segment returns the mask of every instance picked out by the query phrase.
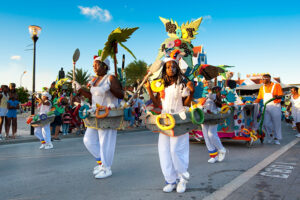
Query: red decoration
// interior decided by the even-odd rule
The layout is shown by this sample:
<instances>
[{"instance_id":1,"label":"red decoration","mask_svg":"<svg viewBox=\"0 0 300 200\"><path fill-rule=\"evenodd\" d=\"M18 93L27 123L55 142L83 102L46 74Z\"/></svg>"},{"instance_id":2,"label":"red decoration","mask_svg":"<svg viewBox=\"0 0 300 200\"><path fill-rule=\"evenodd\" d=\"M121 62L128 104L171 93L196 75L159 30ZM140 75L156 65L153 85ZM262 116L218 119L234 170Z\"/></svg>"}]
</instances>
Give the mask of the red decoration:
<instances>
[{"instance_id":1,"label":"red decoration","mask_svg":"<svg viewBox=\"0 0 300 200\"><path fill-rule=\"evenodd\" d=\"M241 124L241 120L238 120L238 124Z\"/></svg>"},{"instance_id":2,"label":"red decoration","mask_svg":"<svg viewBox=\"0 0 300 200\"><path fill-rule=\"evenodd\" d=\"M181 40L179 39L177 39L173 42L175 43L175 47L179 47L181 44Z\"/></svg>"},{"instance_id":3,"label":"red decoration","mask_svg":"<svg viewBox=\"0 0 300 200\"><path fill-rule=\"evenodd\" d=\"M234 120L238 119L237 118L237 115L234 115Z\"/></svg>"}]
</instances>

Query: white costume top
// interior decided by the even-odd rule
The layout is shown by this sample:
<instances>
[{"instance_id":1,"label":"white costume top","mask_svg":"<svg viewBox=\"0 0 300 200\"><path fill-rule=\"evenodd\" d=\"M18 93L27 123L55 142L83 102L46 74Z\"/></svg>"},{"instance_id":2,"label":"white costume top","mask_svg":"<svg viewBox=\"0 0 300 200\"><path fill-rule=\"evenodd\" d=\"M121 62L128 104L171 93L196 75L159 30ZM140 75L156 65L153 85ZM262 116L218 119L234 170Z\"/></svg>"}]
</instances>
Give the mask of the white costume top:
<instances>
[{"instance_id":1,"label":"white costume top","mask_svg":"<svg viewBox=\"0 0 300 200\"><path fill-rule=\"evenodd\" d=\"M273 98L273 92L276 84L274 83L270 93L266 93L265 86L263 86L264 95L263 100L264 105L267 101ZM277 105L273 102L275 101L273 101L268 104L269 105Z\"/></svg>"},{"instance_id":2,"label":"white costume top","mask_svg":"<svg viewBox=\"0 0 300 200\"><path fill-rule=\"evenodd\" d=\"M93 83L91 87L92 101L92 107L96 107L96 104L98 104L102 106L107 106L111 108L118 108L119 106L118 98L113 95L110 90L110 86L111 84L109 80L109 74L106 74L102 79L98 85L99 86L94 86L94 84Z\"/></svg>"},{"instance_id":3,"label":"white costume top","mask_svg":"<svg viewBox=\"0 0 300 200\"><path fill-rule=\"evenodd\" d=\"M296 99L293 98L293 96L291 96L291 100L292 106L293 108L300 109L300 96Z\"/></svg>"},{"instance_id":4,"label":"white costume top","mask_svg":"<svg viewBox=\"0 0 300 200\"><path fill-rule=\"evenodd\" d=\"M189 94L189 89L182 84L175 84L175 83L165 88L165 97L163 98L161 98L162 104L162 112L160 113L177 114L181 112L186 110L184 108L182 99L183 97L187 97Z\"/></svg>"},{"instance_id":5,"label":"white costume top","mask_svg":"<svg viewBox=\"0 0 300 200\"><path fill-rule=\"evenodd\" d=\"M44 104L39 105L39 114L46 114L50 111L51 107L51 102L50 101L47 102L50 102L50 103L49 107L48 105L44 105Z\"/></svg>"},{"instance_id":6,"label":"white costume top","mask_svg":"<svg viewBox=\"0 0 300 200\"><path fill-rule=\"evenodd\" d=\"M216 98L216 94L209 93L208 96L208 97L203 106L206 110L208 110L212 112L216 112L217 111L217 107L214 101Z\"/></svg>"}]
</instances>

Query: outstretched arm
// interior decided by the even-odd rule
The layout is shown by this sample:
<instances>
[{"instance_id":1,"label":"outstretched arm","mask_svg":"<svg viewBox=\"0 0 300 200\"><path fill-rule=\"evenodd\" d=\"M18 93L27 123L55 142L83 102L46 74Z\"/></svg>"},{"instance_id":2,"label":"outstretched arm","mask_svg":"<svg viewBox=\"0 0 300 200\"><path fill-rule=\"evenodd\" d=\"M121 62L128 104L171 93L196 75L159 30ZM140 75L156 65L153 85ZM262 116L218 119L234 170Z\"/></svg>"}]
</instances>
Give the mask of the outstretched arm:
<instances>
[{"instance_id":1,"label":"outstretched arm","mask_svg":"<svg viewBox=\"0 0 300 200\"><path fill-rule=\"evenodd\" d=\"M150 82L148 81L147 81L144 86L145 86L146 89L149 95L151 100L152 100L154 107L159 107L161 105L160 94L161 93L157 93L157 94L155 97L152 90L150 86Z\"/></svg>"},{"instance_id":2,"label":"outstretched arm","mask_svg":"<svg viewBox=\"0 0 300 200\"><path fill-rule=\"evenodd\" d=\"M192 82L190 80L187 84L187 88L188 87L190 91L190 95L188 96L187 97L184 101L184 106L190 106L191 105L191 101L193 100L194 91L194 87Z\"/></svg>"}]
</instances>

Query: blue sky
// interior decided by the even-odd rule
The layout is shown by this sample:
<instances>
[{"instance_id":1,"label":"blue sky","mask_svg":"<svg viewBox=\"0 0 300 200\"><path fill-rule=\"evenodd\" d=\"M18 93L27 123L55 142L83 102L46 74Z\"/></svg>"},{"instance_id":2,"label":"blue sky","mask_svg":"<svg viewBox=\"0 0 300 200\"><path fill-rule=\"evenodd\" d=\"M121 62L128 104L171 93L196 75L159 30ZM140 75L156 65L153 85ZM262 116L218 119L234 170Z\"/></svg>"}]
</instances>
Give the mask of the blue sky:
<instances>
[{"instance_id":1,"label":"blue sky","mask_svg":"<svg viewBox=\"0 0 300 200\"><path fill-rule=\"evenodd\" d=\"M28 31L28 26L34 24L42 27L42 32L37 43L36 84L36 89L40 90L43 86L48 86L56 77L61 66L68 72L72 67L72 56L75 49L79 48L82 54L76 66L89 70L92 75L92 58L103 46L110 32L117 27L140 27L128 41L125 45L131 49L138 59L143 60L149 64L153 62L157 54L159 46L167 37L163 24L157 17L172 18L180 24L203 16L203 20L196 39L192 41L194 46L203 45L208 57L208 63L214 65L224 64L236 66L233 70L236 74L240 72L243 78L249 73L270 73L274 76L280 76L283 83L300 83L299 75L300 71L300 5L299 1L281 1L245 0L225 1L221 0L205 1L200 0L196 1L155 1L134 0L130 1L86 0L58 1L54 0L32 1L1 1L0 12L0 23L1 27L0 38L0 84L7 84L12 81L20 85L20 78L23 72L27 71L22 80L22 84L30 90L32 86L32 51L24 51L31 48L32 41ZM126 65L134 59L119 47L118 59L120 64L122 53L126 54ZM84 14L80 8L85 8L85 11L92 11L97 5L98 9L93 15Z\"/></svg>"}]
</instances>

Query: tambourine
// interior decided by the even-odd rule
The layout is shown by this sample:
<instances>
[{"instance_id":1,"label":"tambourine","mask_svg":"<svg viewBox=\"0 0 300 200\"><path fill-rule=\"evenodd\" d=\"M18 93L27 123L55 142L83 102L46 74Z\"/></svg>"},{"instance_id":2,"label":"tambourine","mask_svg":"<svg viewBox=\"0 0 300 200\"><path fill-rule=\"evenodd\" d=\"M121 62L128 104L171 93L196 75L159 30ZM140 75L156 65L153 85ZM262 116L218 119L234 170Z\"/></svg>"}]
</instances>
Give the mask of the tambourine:
<instances>
[{"instance_id":1,"label":"tambourine","mask_svg":"<svg viewBox=\"0 0 300 200\"><path fill-rule=\"evenodd\" d=\"M160 92L164 90L164 84L162 79L158 79L151 82L151 88L153 92Z\"/></svg>"},{"instance_id":2,"label":"tambourine","mask_svg":"<svg viewBox=\"0 0 300 200\"><path fill-rule=\"evenodd\" d=\"M101 119L107 117L109 113L109 108L105 106L98 106L96 110L96 111L95 115L97 119ZM100 114L100 110L105 110L105 113L100 115L99 112Z\"/></svg>"},{"instance_id":3,"label":"tambourine","mask_svg":"<svg viewBox=\"0 0 300 200\"><path fill-rule=\"evenodd\" d=\"M31 116L27 119L26 123L29 124L33 121L33 117Z\"/></svg>"},{"instance_id":4,"label":"tambourine","mask_svg":"<svg viewBox=\"0 0 300 200\"><path fill-rule=\"evenodd\" d=\"M49 117L45 114L41 114L39 117L41 121L43 121L47 119Z\"/></svg>"},{"instance_id":5,"label":"tambourine","mask_svg":"<svg viewBox=\"0 0 300 200\"><path fill-rule=\"evenodd\" d=\"M174 128L175 126L175 121L174 117L170 114L161 114L157 116L156 119L156 124L158 127L159 128L162 130L169 130ZM160 119L162 119L163 118L168 118L170 120L171 124L169 126L165 126L161 124L160 123Z\"/></svg>"},{"instance_id":6,"label":"tambourine","mask_svg":"<svg viewBox=\"0 0 300 200\"><path fill-rule=\"evenodd\" d=\"M220 113L224 114L228 112L230 109L231 108L227 105L223 105L225 106L222 106Z\"/></svg>"},{"instance_id":7,"label":"tambourine","mask_svg":"<svg viewBox=\"0 0 300 200\"><path fill-rule=\"evenodd\" d=\"M191 110L191 120L193 124L200 125L204 122L204 115L203 111L199 108L195 108ZM199 120L196 120L195 115L196 112L199 116Z\"/></svg>"},{"instance_id":8,"label":"tambourine","mask_svg":"<svg viewBox=\"0 0 300 200\"><path fill-rule=\"evenodd\" d=\"M89 115L88 111L89 107L89 106L85 104L86 105L81 106L78 113L80 118L83 119L87 118Z\"/></svg>"},{"instance_id":9,"label":"tambourine","mask_svg":"<svg viewBox=\"0 0 300 200\"><path fill-rule=\"evenodd\" d=\"M37 115L36 114L33 118L34 123L35 122L39 120L39 116Z\"/></svg>"}]
</instances>

